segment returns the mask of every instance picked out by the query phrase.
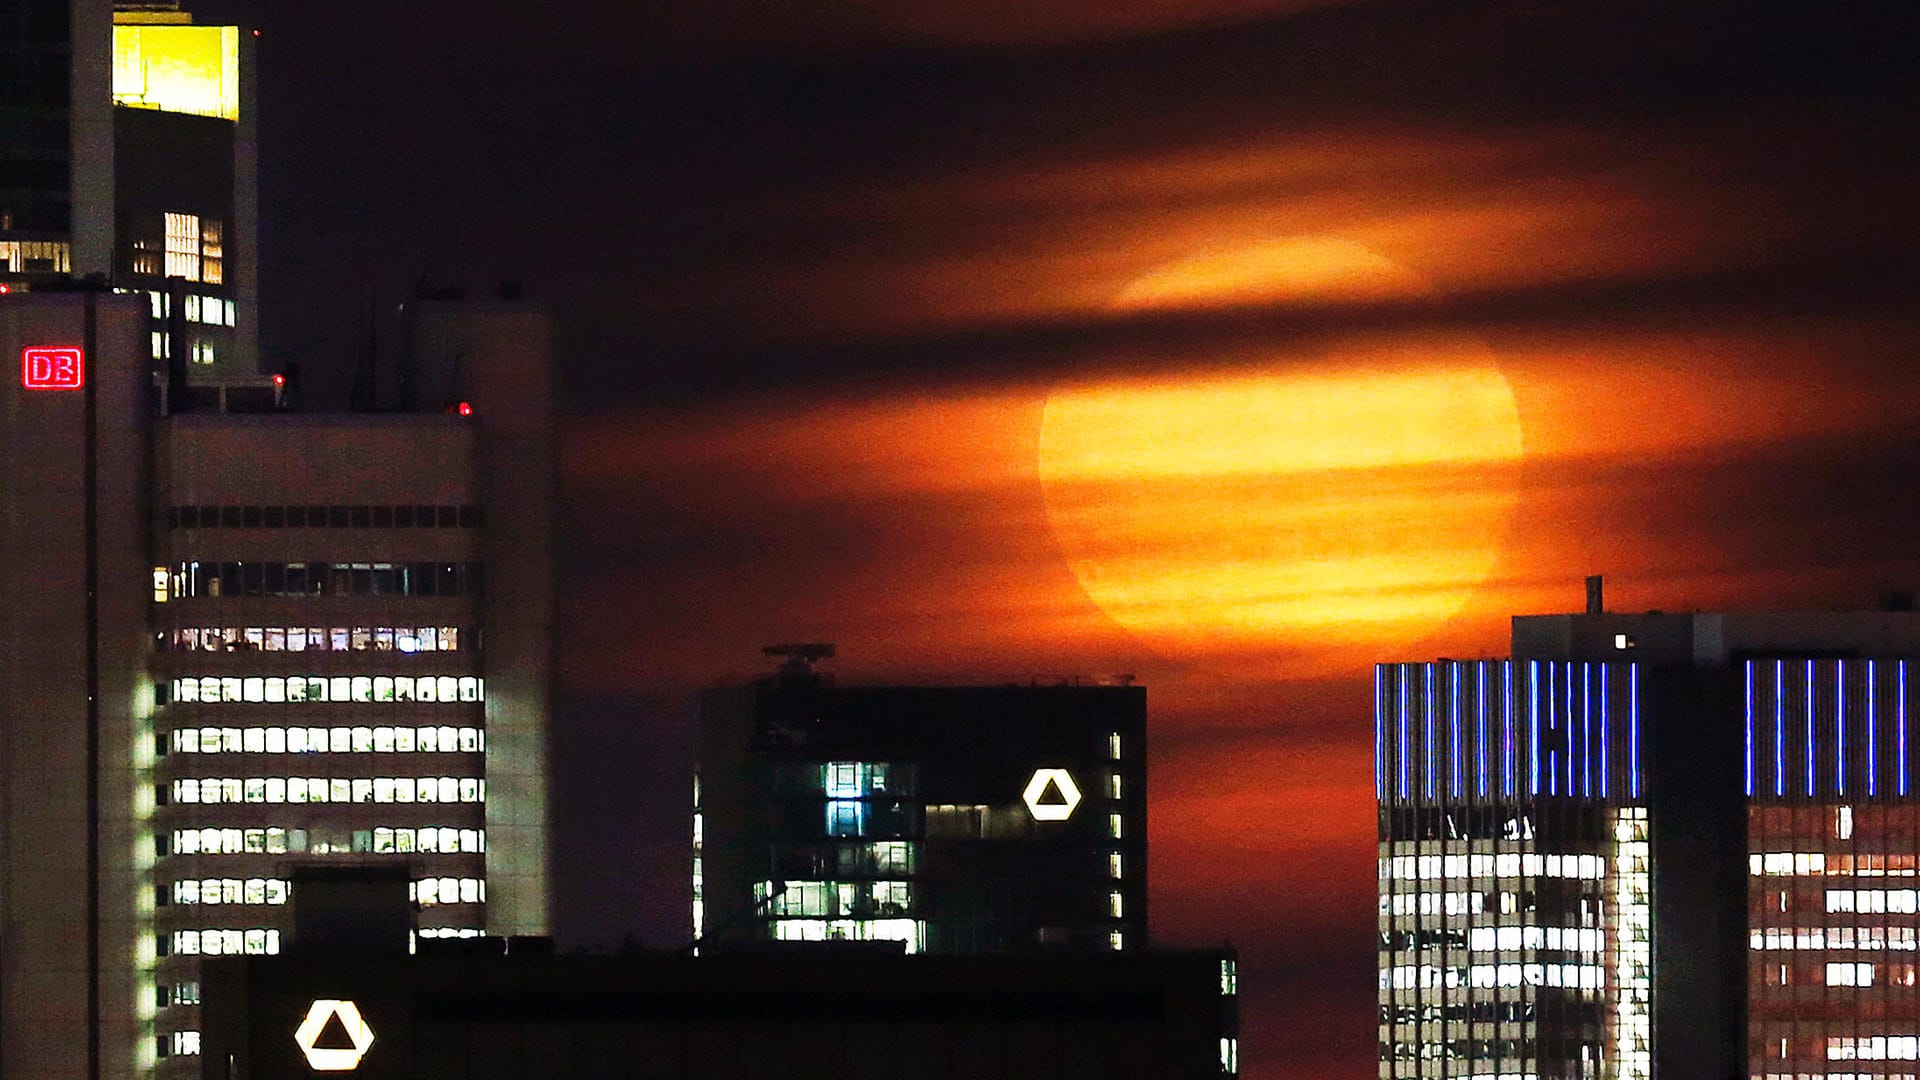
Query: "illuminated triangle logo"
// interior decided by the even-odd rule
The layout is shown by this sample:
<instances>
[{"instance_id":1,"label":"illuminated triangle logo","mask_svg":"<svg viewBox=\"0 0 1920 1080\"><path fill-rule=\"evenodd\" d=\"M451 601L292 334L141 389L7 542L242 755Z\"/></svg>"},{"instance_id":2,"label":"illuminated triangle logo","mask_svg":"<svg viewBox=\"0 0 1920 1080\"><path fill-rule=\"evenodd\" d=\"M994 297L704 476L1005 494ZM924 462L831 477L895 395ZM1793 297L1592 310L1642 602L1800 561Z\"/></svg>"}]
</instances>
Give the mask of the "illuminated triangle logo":
<instances>
[{"instance_id":1,"label":"illuminated triangle logo","mask_svg":"<svg viewBox=\"0 0 1920 1080\"><path fill-rule=\"evenodd\" d=\"M316 999L293 1036L314 1071L349 1071L356 1068L374 1040L373 1032L351 1000Z\"/></svg>"},{"instance_id":2,"label":"illuminated triangle logo","mask_svg":"<svg viewBox=\"0 0 1920 1080\"><path fill-rule=\"evenodd\" d=\"M1023 800L1035 821L1063 821L1069 819L1081 800L1081 793L1068 771L1062 768L1041 768L1034 772L1023 793Z\"/></svg>"}]
</instances>

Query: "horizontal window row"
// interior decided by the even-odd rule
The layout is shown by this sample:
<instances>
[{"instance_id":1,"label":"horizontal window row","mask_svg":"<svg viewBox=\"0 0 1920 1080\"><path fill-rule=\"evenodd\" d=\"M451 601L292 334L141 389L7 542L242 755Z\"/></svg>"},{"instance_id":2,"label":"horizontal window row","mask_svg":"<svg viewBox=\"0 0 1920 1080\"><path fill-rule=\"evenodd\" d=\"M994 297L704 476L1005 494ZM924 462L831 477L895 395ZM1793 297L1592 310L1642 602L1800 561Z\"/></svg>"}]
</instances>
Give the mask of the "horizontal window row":
<instances>
[{"instance_id":1,"label":"horizontal window row","mask_svg":"<svg viewBox=\"0 0 1920 1080\"><path fill-rule=\"evenodd\" d=\"M1471 950L1476 951L1523 950L1543 950L1598 953L1605 949L1604 933L1598 929L1533 925L1460 928L1435 928L1399 931L1383 931L1378 934L1378 946L1383 951Z\"/></svg>"},{"instance_id":2,"label":"horizontal window row","mask_svg":"<svg viewBox=\"0 0 1920 1080\"><path fill-rule=\"evenodd\" d=\"M1416 880L1433 880L1450 878L1547 877L1582 879L1599 879L1604 876L1606 859L1594 854L1475 853L1439 855L1396 855L1380 861L1381 879Z\"/></svg>"},{"instance_id":3,"label":"horizontal window row","mask_svg":"<svg viewBox=\"0 0 1920 1080\"><path fill-rule=\"evenodd\" d=\"M1857 854L1833 854L1817 852L1770 852L1750 854L1750 874L1754 876L1817 876L1910 877L1920 876L1920 859L1912 854L1865 853Z\"/></svg>"},{"instance_id":4,"label":"horizontal window row","mask_svg":"<svg viewBox=\"0 0 1920 1080\"><path fill-rule=\"evenodd\" d=\"M414 753L484 752L486 734L482 728L467 726L423 726L271 727L194 727L178 729L161 737L163 750L180 753Z\"/></svg>"},{"instance_id":5,"label":"horizontal window row","mask_svg":"<svg viewBox=\"0 0 1920 1080\"><path fill-rule=\"evenodd\" d=\"M167 525L178 528L473 528L481 526L484 514L479 506L410 504L380 505L198 505L176 505L165 510Z\"/></svg>"},{"instance_id":6,"label":"horizontal window row","mask_svg":"<svg viewBox=\"0 0 1920 1080\"><path fill-rule=\"evenodd\" d=\"M213 827L177 830L155 834L157 856L175 855L263 853L347 854L382 853L484 853L486 832L482 829L425 826L340 830L268 827L258 828Z\"/></svg>"},{"instance_id":7,"label":"horizontal window row","mask_svg":"<svg viewBox=\"0 0 1920 1080\"><path fill-rule=\"evenodd\" d=\"M484 801L485 785L483 779L444 777L354 778L255 777L251 778L208 778L175 780L160 790L178 804L266 803L467 803Z\"/></svg>"},{"instance_id":8,"label":"horizontal window row","mask_svg":"<svg viewBox=\"0 0 1920 1080\"><path fill-rule=\"evenodd\" d=\"M1919 931L1913 926L1863 926L1859 927L1771 928L1750 930L1750 947L1755 950L1875 950L1914 951L1920 948Z\"/></svg>"},{"instance_id":9,"label":"horizontal window row","mask_svg":"<svg viewBox=\"0 0 1920 1080\"><path fill-rule=\"evenodd\" d=\"M1825 911L1830 912L1858 912L1875 913L1886 912L1912 914L1920 911L1920 891L1911 889L1895 890L1827 890L1825 894Z\"/></svg>"},{"instance_id":10,"label":"horizontal window row","mask_svg":"<svg viewBox=\"0 0 1920 1080\"><path fill-rule=\"evenodd\" d=\"M910 914L912 907L912 884L904 881L844 882L818 881L787 881L783 892L774 894L765 906L768 915L776 918L800 916L869 918ZM756 895L764 895L765 885L756 885Z\"/></svg>"},{"instance_id":11,"label":"horizontal window row","mask_svg":"<svg viewBox=\"0 0 1920 1080\"><path fill-rule=\"evenodd\" d=\"M156 1036L158 1057L183 1056L198 1055L201 1050L201 1033L197 1030L181 1030L168 1033L163 1033Z\"/></svg>"},{"instance_id":12,"label":"horizontal window row","mask_svg":"<svg viewBox=\"0 0 1920 1080\"><path fill-rule=\"evenodd\" d=\"M166 684L165 703L234 703L421 702L425 703L474 702L484 700L484 680L476 676L363 676L278 675L274 676L207 676L175 678Z\"/></svg>"},{"instance_id":13,"label":"horizontal window row","mask_svg":"<svg viewBox=\"0 0 1920 1080\"><path fill-rule=\"evenodd\" d=\"M1378 1044L1381 1061L1449 1060L1488 1061L1532 1058L1540 1051L1531 1039L1469 1039L1429 1040L1384 1042ZM1479 1080L1538 1080L1537 1073L1473 1074Z\"/></svg>"},{"instance_id":14,"label":"horizontal window row","mask_svg":"<svg viewBox=\"0 0 1920 1080\"><path fill-rule=\"evenodd\" d=\"M1594 990L1604 986L1607 969L1603 965L1583 964L1483 964L1466 966L1444 967L1430 965L1385 967L1378 974L1379 987L1392 989L1429 988L1543 986Z\"/></svg>"},{"instance_id":15,"label":"horizontal window row","mask_svg":"<svg viewBox=\"0 0 1920 1080\"><path fill-rule=\"evenodd\" d=\"M307 651L396 651L404 653L460 651L463 631L458 627L277 627L179 627L159 636L162 651L252 652Z\"/></svg>"},{"instance_id":16,"label":"horizontal window row","mask_svg":"<svg viewBox=\"0 0 1920 1080\"><path fill-rule=\"evenodd\" d=\"M282 878L205 878L178 881L155 887L159 904L200 905L284 905L289 899L289 882ZM422 906L459 903L479 903L485 901L485 880L477 878L445 877L429 877L409 882L409 899Z\"/></svg>"},{"instance_id":17,"label":"horizontal window row","mask_svg":"<svg viewBox=\"0 0 1920 1080\"><path fill-rule=\"evenodd\" d=\"M1536 1007L1534 1002L1475 1002L1441 1003L1422 1001L1415 1004L1381 1004L1378 1009L1380 1024L1459 1023L1513 1023L1530 1022L1535 1019Z\"/></svg>"},{"instance_id":18,"label":"horizontal window row","mask_svg":"<svg viewBox=\"0 0 1920 1080\"><path fill-rule=\"evenodd\" d=\"M205 296L197 294L184 294L184 313L187 321L206 324L231 327L235 325L236 301L215 296ZM172 298L170 294L158 291L149 291L151 317L156 320L163 320L170 316L172 308Z\"/></svg>"},{"instance_id":19,"label":"horizontal window row","mask_svg":"<svg viewBox=\"0 0 1920 1080\"><path fill-rule=\"evenodd\" d=\"M1828 1037L1826 1057L1830 1060L1920 1060L1920 1035L1893 1035L1889 1036Z\"/></svg>"},{"instance_id":20,"label":"horizontal window row","mask_svg":"<svg viewBox=\"0 0 1920 1080\"><path fill-rule=\"evenodd\" d=\"M1378 898L1379 909L1381 913L1399 916L1414 915L1437 915L1458 916L1480 914L1487 910L1489 893L1476 891L1381 893ZM1499 893L1509 902L1500 909L1509 912L1516 910L1512 905L1513 893Z\"/></svg>"},{"instance_id":21,"label":"horizontal window row","mask_svg":"<svg viewBox=\"0 0 1920 1080\"><path fill-rule=\"evenodd\" d=\"M280 951L280 930L268 928L250 928L242 929L211 928L175 931L156 940L158 956L176 955L274 955Z\"/></svg>"},{"instance_id":22,"label":"horizontal window row","mask_svg":"<svg viewBox=\"0 0 1920 1080\"><path fill-rule=\"evenodd\" d=\"M479 596L483 578L480 562L364 563L316 561L282 562L192 561L155 568L153 585L155 602L204 597L284 597L374 595L437 597Z\"/></svg>"},{"instance_id":23,"label":"horizontal window row","mask_svg":"<svg viewBox=\"0 0 1920 1080\"><path fill-rule=\"evenodd\" d=\"M471 927L428 927L417 930L414 935L420 938L447 938L468 939L486 936L483 929Z\"/></svg>"}]
</instances>

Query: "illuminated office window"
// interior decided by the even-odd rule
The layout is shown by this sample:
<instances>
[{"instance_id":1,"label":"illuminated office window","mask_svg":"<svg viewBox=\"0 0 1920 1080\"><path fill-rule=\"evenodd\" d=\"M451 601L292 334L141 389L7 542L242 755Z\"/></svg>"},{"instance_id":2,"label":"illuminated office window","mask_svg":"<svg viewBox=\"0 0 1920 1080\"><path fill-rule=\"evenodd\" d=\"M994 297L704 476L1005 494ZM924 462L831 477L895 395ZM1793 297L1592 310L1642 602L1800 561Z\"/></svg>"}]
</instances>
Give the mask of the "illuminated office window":
<instances>
[{"instance_id":1,"label":"illuminated office window","mask_svg":"<svg viewBox=\"0 0 1920 1080\"><path fill-rule=\"evenodd\" d=\"M223 223L216 219L205 219L201 225L201 251L202 281L209 284L223 284Z\"/></svg>"},{"instance_id":2,"label":"illuminated office window","mask_svg":"<svg viewBox=\"0 0 1920 1080\"><path fill-rule=\"evenodd\" d=\"M165 255L164 266L166 277L179 277L195 282L201 281L201 223L198 215L170 212L165 212Z\"/></svg>"}]
</instances>

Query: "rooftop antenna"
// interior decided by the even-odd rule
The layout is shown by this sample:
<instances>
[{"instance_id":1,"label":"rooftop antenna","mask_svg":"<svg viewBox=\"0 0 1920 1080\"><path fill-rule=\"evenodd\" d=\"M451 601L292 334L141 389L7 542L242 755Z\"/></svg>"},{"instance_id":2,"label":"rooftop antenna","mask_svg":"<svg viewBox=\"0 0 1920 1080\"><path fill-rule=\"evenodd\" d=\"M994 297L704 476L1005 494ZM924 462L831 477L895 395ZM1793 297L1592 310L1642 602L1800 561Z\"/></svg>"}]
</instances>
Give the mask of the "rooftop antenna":
<instances>
[{"instance_id":1,"label":"rooftop antenna","mask_svg":"<svg viewBox=\"0 0 1920 1080\"><path fill-rule=\"evenodd\" d=\"M764 656L786 658L778 673L783 677L810 677L813 673L813 664L820 660L831 658L835 655L835 646L831 643L787 643L764 646L761 650Z\"/></svg>"}]
</instances>

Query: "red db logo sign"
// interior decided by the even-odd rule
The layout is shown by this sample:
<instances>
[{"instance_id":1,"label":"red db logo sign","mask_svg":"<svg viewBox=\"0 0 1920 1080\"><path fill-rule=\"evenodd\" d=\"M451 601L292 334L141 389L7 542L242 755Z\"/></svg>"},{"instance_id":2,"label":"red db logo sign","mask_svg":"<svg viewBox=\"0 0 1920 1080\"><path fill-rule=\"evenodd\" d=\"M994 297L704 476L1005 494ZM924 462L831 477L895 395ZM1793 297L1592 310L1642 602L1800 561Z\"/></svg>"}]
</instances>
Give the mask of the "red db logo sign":
<instances>
[{"instance_id":1,"label":"red db logo sign","mask_svg":"<svg viewBox=\"0 0 1920 1080\"><path fill-rule=\"evenodd\" d=\"M22 386L28 389L57 390L78 389L84 386L84 363L82 349L74 347L26 347L22 354Z\"/></svg>"}]
</instances>

